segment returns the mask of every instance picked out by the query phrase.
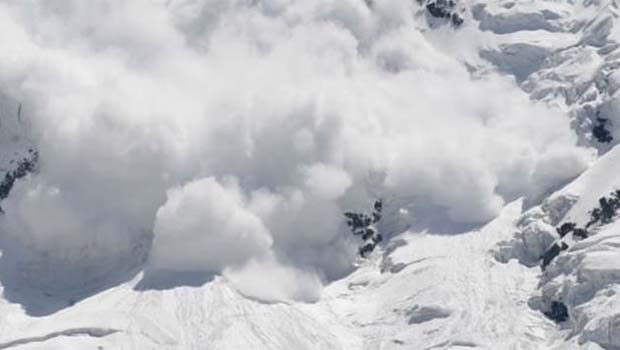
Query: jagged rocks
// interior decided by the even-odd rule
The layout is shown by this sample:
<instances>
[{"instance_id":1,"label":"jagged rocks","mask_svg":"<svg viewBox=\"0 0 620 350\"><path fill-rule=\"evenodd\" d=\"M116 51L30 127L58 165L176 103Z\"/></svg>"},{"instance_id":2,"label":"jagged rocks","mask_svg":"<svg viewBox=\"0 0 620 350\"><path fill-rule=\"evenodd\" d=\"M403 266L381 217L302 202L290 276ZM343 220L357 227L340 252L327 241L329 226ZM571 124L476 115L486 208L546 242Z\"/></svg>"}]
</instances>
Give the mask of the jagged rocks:
<instances>
[{"instance_id":1,"label":"jagged rocks","mask_svg":"<svg viewBox=\"0 0 620 350\"><path fill-rule=\"evenodd\" d=\"M583 239L588 237L588 231L584 228L580 228L576 226L576 223L572 222L566 222L556 229L556 231L560 237L560 238L564 238L565 237L570 233L572 232L574 237L581 238Z\"/></svg>"},{"instance_id":2,"label":"jagged rocks","mask_svg":"<svg viewBox=\"0 0 620 350\"><path fill-rule=\"evenodd\" d=\"M556 229L561 241L571 232L573 239L587 239L590 235L589 228L594 224L601 226L609 224L616 218L618 209L620 209L620 190L615 190L608 196L599 197L599 206L590 211L591 220L583 227L577 227L576 223L572 222L565 222ZM547 267L552 260L559 255L560 251L566 250L570 246L562 241L553 244L541 257L542 263L541 265L543 269Z\"/></svg>"},{"instance_id":3,"label":"jagged rocks","mask_svg":"<svg viewBox=\"0 0 620 350\"><path fill-rule=\"evenodd\" d=\"M550 319L558 323L564 322L568 320L569 316L568 309L564 303L557 301L553 301L550 306L548 310L544 312L544 315Z\"/></svg>"},{"instance_id":4,"label":"jagged rocks","mask_svg":"<svg viewBox=\"0 0 620 350\"><path fill-rule=\"evenodd\" d=\"M428 14L433 18L437 19L441 19L449 22L454 28L461 26L464 22L462 15L463 9L459 7L456 0L417 0L420 5L424 6Z\"/></svg>"},{"instance_id":5,"label":"jagged rocks","mask_svg":"<svg viewBox=\"0 0 620 350\"><path fill-rule=\"evenodd\" d=\"M25 176L29 173L35 171L37 165L38 159L38 152L33 149L29 149L29 157L24 158L18 162L17 166L14 170L6 172L4 177L0 183L0 200L5 199L9 194L16 180ZM0 213L2 210L0 207Z\"/></svg>"},{"instance_id":6,"label":"jagged rocks","mask_svg":"<svg viewBox=\"0 0 620 350\"><path fill-rule=\"evenodd\" d=\"M589 1L581 3L546 1L520 3L510 0L495 1L474 1L471 6L472 18L481 30L490 32L498 39L496 44L485 45L479 55L498 70L514 77L523 90L527 92L533 100L539 100L554 106L564 106L570 115L572 127L577 134L581 144L594 147L601 154L607 152L617 141L620 131L618 115L620 51L620 45L617 40L619 9L617 1ZM606 121L597 121L598 116ZM581 16L590 12L592 16Z\"/></svg>"},{"instance_id":7,"label":"jagged rocks","mask_svg":"<svg viewBox=\"0 0 620 350\"><path fill-rule=\"evenodd\" d=\"M557 257L560 253L560 252L568 249L569 248L568 244L567 244L563 242L559 243L554 243L541 257L542 261L541 265L543 269L547 267L553 259Z\"/></svg>"},{"instance_id":8,"label":"jagged rocks","mask_svg":"<svg viewBox=\"0 0 620 350\"><path fill-rule=\"evenodd\" d=\"M583 228L577 228L573 230L573 235L577 238L584 239L588 238L589 234L587 230Z\"/></svg>"},{"instance_id":9,"label":"jagged rocks","mask_svg":"<svg viewBox=\"0 0 620 350\"><path fill-rule=\"evenodd\" d=\"M358 234L358 230L363 230L372 223L371 217L364 213L358 213L346 212L344 214L347 219L347 224L351 229L354 234Z\"/></svg>"},{"instance_id":10,"label":"jagged rocks","mask_svg":"<svg viewBox=\"0 0 620 350\"><path fill-rule=\"evenodd\" d=\"M495 255L496 259L502 262L507 262L512 259L516 259L521 263L527 266L534 266L538 264L541 256L549 246L554 242L555 238L553 234L553 226L541 221L534 221L525 226L520 227L512 240L500 243L499 248Z\"/></svg>"},{"instance_id":11,"label":"jagged rocks","mask_svg":"<svg viewBox=\"0 0 620 350\"><path fill-rule=\"evenodd\" d=\"M360 236L364 243L359 249L360 256L364 257L370 254L383 239L382 235L378 231L374 225L381 219L383 204L380 199L375 201L373 211L371 215L364 213L345 212L344 215L347 219L347 224L350 228L353 235Z\"/></svg>"},{"instance_id":12,"label":"jagged rocks","mask_svg":"<svg viewBox=\"0 0 620 350\"><path fill-rule=\"evenodd\" d=\"M593 209L590 213L591 217L589 221L586 225L586 229L595 224L605 225L611 223L615 218L617 214L618 209L620 209L620 190L613 191L608 197L604 196L598 200L599 206Z\"/></svg>"},{"instance_id":13,"label":"jagged rocks","mask_svg":"<svg viewBox=\"0 0 620 350\"><path fill-rule=\"evenodd\" d=\"M563 253L550 265L542 276L541 284L543 308L545 314L553 312L554 302L560 301L566 308L572 322L568 325L572 330L572 334L579 334L579 342L584 343L590 341L612 349L620 345L620 339L616 336L620 330L620 314L617 306L620 301L620 270L619 266L620 258L620 238L617 233L620 225L616 222L605 227L589 240L575 243L568 251ZM556 305L552 316L562 316L560 306Z\"/></svg>"},{"instance_id":14,"label":"jagged rocks","mask_svg":"<svg viewBox=\"0 0 620 350\"><path fill-rule=\"evenodd\" d=\"M39 155L34 143L31 138L31 130L28 118L24 108L20 102L12 98L0 91L0 201L5 199L9 194L15 182L19 179L36 170Z\"/></svg>"},{"instance_id":15,"label":"jagged rocks","mask_svg":"<svg viewBox=\"0 0 620 350\"><path fill-rule=\"evenodd\" d=\"M610 143L613 139L613 138L610 131L606 129L605 125L609 122L609 120L605 118L603 118L597 117L597 125L593 127L592 132L592 134L597 141L601 143Z\"/></svg>"},{"instance_id":16,"label":"jagged rocks","mask_svg":"<svg viewBox=\"0 0 620 350\"><path fill-rule=\"evenodd\" d=\"M517 223L518 230L512 240L501 242L498 247L495 254L496 259L502 262L506 262L512 259L516 259L521 263L527 266L535 266L540 264L541 258L554 243L557 239L555 227L576 202L577 197L569 195L561 195L545 200L541 206L531 209L522 216Z\"/></svg>"},{"instance_id":17,"label":"jagged rocks","mask_svg":"<svg viewBox=\"0 0 620 350\"><path fill-rule=\"evenodd\" d=\"M556 228L556 231L561 238L565 237L566 235L574 230L576 226L576 224L571 222L569 222L562 224L560 227Z\"/></svg>"}]
</instances>

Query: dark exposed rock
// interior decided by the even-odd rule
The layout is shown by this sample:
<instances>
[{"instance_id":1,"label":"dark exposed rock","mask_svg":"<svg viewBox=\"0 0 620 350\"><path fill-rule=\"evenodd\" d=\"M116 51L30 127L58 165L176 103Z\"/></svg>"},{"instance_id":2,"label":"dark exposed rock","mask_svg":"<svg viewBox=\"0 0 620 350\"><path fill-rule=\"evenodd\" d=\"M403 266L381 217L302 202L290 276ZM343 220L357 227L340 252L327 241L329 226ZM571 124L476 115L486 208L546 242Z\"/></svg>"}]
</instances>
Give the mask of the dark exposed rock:
<instances>
[{"instance_id":1,"label":"dark exposed rock","mask_svg":"<svg viewBox=\"0 0 620 350\"><path fill-rule=\"evenodd\" d=\"M610 195L599 198L599 206L593 209L590 213L590 221L583 227L577 227L574 222L566 222L556 229L556 231L561 239L572 232L574 238L579 239L585 239L589 237L590 233L588 230L591 226L596 224L601 225L605 225L610 223L616 218L618 210L620 209L620 190L615 190ZM556 242L541 256L543 270L556 257L558 256L561 251L568 249L568 245L564 242L560 244Z\"/></svg>"},{"instance_id":2,"label":"dark exposed rock","mask_svg":"<svg viewBox=\"0 0 620 350\"><path fill-rule=\"evenodd\" d=\"M355 213L347 212L343 214L347 217L347 224L355 234L358 234L359 229L365 228L372 223L371 217L366 214L362 213Z\"/></svg>"},{"instance_id":3,"label":"dark exposed rock","mask_svg":"<svg viewBox=\"0 0 620 350\"><path fill-rule=\"evenodd\" d=\"M611 222L616 217L617 211L620 207L620 190L615 190L617 191L612 192L609 197L603 197L599 198L599 207L595 208L590 212L591 216L590 221L587 223L586 228L590 227L591 225L599 223L603 225Z\"/></svg>"},{"instance_id":4,"label":"dark exposed rock","mask_svg":"<svg viewBox=\"0 0 620 350\"><path fill-rule=\"evenodd\" d=\"M605 118L597 117L596 119L598 123L594 126L592 130L592 134L598 142L603 143L610 143L613 139L611 133L607 128L606 130L606 125L609 121L609 120Z\"/></svg>"},{"instance_id":5,"label":"dark exposed rock","mask_svg":"<svg viewBox=\"0 0 620 350\"><path fill-rule=\"evenodd\" d=\"M566 235L575 229L576 225L575 223L568 222L563 224L558 228L556 228L557 233L559 234L561 238L565 237Z\"/></svg>"},{"instance_id":6,"label":"dark exposed rock","mask_svg":"<svg viewBox=\"0 0 620 350\"><path fill-rule=\"evenodd\" d=\"M35 171L37 165L38 159L38 152L33 149L29 149L29 157L21 159L18 164L17 168L13 170L6 173L3 179L0 183L0 200L5 199L9 194L16 180L17 180L25 176L29 173ZM2 210L0 207L0 213Z\"/></svg>"},{"instance_id":7,"label":"dark exposed rock","mask_svg":"<svg viewBox=\"0 0 620 350\"><path fill-rule=\"evenodd\" d=\"M362 235L362 239L365 241L372 238L372 237L376 235L376 231L375 229L371 227L367 227L365 230L364 234Z\"/></svg>"},{"instance_id":8,"label":"dark exposed rock","mask_svg":"<svg viewBox=\"0 0 620 350\"><path fill-rule=\"evenodd\" d=\"M375 201L372 214L370 215L363 213L344 212L344 214L347 219L347 224L350 228L353 234L354 235L359 236L363 239L364 243L359 249L359 254L364 257L371 253L379 242L380 243L383 239L381 235L373 225L381 219L381 214L383 205L381 199Z\"/></svg>"},{"instance_id":9,"label":"dark exposed rock","mask_svg":"<svg viewBox=\"0 0 620 350\"><path fill-rule=\"evenodd\" d=\"M615 216L618 205L617 199L616 200L603 197L599 199L599 203L601 212L600 216L600 220L602 224L606 224L610 223Z\"/></svg>"},{"instance_id":10,"label":"dark exposed rock","mask_svg":"<svg viewBox=\"0 0 620 350\"><path fill-rule=\"evenodd\" d=\"M378 222L381 219L382 205L383 207L381 199L374 202L374 210L372 214L372 218L374 223Z\"/></svg>"},{"instance_id":11,"label":"dark exposed rock","mask_svg":"<svg viewBox=\"0 0 620 350\"><path fill-rule=\"evenodd\" d=\"M591 217L590 221L586 224L586 228L587 228L596 223L600 220L601 216L601 212L600 208L594 208L590 213Z\"/></svg>"},{"instance_id":12,"label":"dark exposed rock","mask_svg":"<svg viewBox=\"0 0 620 350\"><path fill-rule=\"evenodd\" d=\"M456 0L418 0L419 4L425 7L426 10L429 15L435 18L444 19L450 22L454 27L458 27L463 24L464 20L460 13Z\"/></svg>"},{"instance_id":13,"label":"dark exposed rock","mask_svg":"<svg viewBox=\"0 0 620 350\"><path fill-rule=\"evenodd\" d=\"M452 13L451 12L455 6L455 2L452 0L436 0L432 1L428 1L426 4L426 8L431 15L437 18L450 18Z\"/></svg>"},{"instance_id":14,"label":"dark exposed rock","mask_svg":"<svg viewBox=\"0 0 620 350\"><path fill-rule=\"evenodd\" d=\"M464 23L464 19L459 15L457 13L453 13L451 17L451 20L452 24L456 27L458 27Z\"/></svg>"},{"instance_id":15,"label":"dark exposed rock","mask_svg":"<svg viewBox=\"0 0 620 350\"><path fill-rule=\"evenodd\" d=\"M556 228L556 230L561 239L562 238L563 238L568 234L572 232L574 237L583 239L588 238L589 234L586 228L582 228L575 226L577 225L573 222L567 222L563 224L558 228Z\"/></svg>"},{"instance_id":16,"label":"dark exposed rock","mask_svg":"<svg viewBox=\"0 0 620 350\"><path fill-rule=\"evenodd\" d=\"M550 319L558 323L564 322L569 319L568 309L565 304L559 301L553 301L550 306L549 310L545 311L544 315Z\"/></svg>"},{"instance_id":17,"label":"dark exposed rock","mask_svg":"<svg viewBox=\"0 0 620 350\"><path fill-rule=\"evenodd\" d=\"M370 243L368 243L359 248L359 252L360 256L364 257L369 254L374 250L375 246L374 244Z\"/></svg>"},{"instance_id":18,"label":"dark exposed rock","mask_svg":"<svg viewBox=\"0 0 620 350\"><path fill-rule=\"evenodd\" d=\"M543 255L541 258L542 260L542 269L546 268L554 258L558 256L562 250L561 248L562 248L558 243L554 243Z\"/></svg>"},{"instance_id":19,"label":"dark exposed rock","mask_svg":"<svg viewBox=\"0 0 620 350\"><path fill-rule=\"evenodd\" d=\"M573 232L574 237L581 238L579 239L584 239L588 238L589 234L587 230L583 228L576 228Z\"/></svg>"}]
</instances>

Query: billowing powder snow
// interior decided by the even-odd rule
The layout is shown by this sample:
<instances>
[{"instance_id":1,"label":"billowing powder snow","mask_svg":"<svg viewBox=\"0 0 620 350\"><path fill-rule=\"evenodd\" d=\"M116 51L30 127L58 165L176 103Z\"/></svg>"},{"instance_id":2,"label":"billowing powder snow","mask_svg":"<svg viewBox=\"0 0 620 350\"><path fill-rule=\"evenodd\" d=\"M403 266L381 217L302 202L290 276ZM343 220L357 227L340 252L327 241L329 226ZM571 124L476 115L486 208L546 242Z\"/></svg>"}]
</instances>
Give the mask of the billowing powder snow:
<instances>
[{"instance_id":1,"label":"billowing powder snow","mask_svg":"<svg viewBox=\"0 0 620 350\"><path fill-rule=\"evenodd\" d=\"M50 1L0 1L0 176L4 176L0 209L0 349L281 349L336 350L457 349L608 350L620 348L618 213L589 227L581 236L558 237L562 223L585 227L601 198L618 189L620 122L620 0L553 1L475 0L82 0ZM343 213L350 218L381 217L360 226L355 237Z\"/></svg>"},{"instance_id":2,"label":"billowing powder snow","mask_svg":"<svg viewBox=\"0 0 620 350\"><path fill-rule=\"evenodd\" d=\"M410 0L380 1L335 0L313 1L68 1L57 3L26 1L0 3L0 90L23 105L23 115L32 124L32 136L40 152L39 173L19 182L3 205L7 214L0 222L5 235L3 250L23 249L32 253L11 257L23 266L38 266L24 278L42 283L41 275L62 275L78 266L97 274L104 257L115 256L124 264L144 260L143 235L155 234L149 262L158 268L219 272L259 259L258 263L283 265L279 269L301 269L325 281L349 272L357 247L343 232L341 213L349 208L364 209L379 195L412 198L417 205L434 209L439 219L455 223L481 223L493 218L507 201L521 196L536 197L576 176L586 167L590 154L578 147L562 112L532 103L511 79L493 75L473 81L464 65L436 48L418 31L422 19L412 15L420 5ZM30 256L43 254L56 263L30 262Z\"/></svg>"}]
</instances>

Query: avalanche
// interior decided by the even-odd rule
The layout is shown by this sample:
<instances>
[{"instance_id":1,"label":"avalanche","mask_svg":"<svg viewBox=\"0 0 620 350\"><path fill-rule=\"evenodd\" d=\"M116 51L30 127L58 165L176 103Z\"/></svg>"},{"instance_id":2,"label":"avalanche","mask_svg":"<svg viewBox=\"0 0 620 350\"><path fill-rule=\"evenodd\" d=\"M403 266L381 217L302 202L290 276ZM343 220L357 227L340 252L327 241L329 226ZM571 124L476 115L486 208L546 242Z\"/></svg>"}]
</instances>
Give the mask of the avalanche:
<instances>
[{"instance_id":1,"label":"avalanche","mask_svg":"<svg viewBox=\"0 0 620 350\"><path fill-rule=\"evenodd\" d=\"M59 3L25 0L0 3L0 349L365 349L461 349L620 350L620 224L615 215L588 225L600 199L620 189L620 38L620 3L616 0L143 0L66 1ZM573 224L588 234L574 234Z\"/></svg>"}]
</instances>

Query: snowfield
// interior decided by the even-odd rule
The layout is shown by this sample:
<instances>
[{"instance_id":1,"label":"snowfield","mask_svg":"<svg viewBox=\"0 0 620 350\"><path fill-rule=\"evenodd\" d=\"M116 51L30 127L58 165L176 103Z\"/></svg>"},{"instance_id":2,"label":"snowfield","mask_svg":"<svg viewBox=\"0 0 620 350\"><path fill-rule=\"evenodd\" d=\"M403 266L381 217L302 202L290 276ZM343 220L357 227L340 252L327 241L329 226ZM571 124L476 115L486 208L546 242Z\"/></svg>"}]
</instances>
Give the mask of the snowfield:
<instances>
[{"instance_id":1,"label":"snowfield","mask_svg":"<svg viewBox=\"0 0 620 350\"><path fill-rule=\"evenodd\" d=\"M143 349L198 349L202 348L233 349L263 348L268 349L374 349L478 348L535 349L551 348L560 341L556 326L541 314L527 306L527 298L537 291L538 271L513 262L506 264L497 263L489 252L499 240L509 238L514 230L514 222L521 212L521 202L516 202L509 205L498 218L478 231L462 233L456 236L407 231L393 238L384 251L376 253L349 276L325 287L320 302L310 304L293 302L267 304L247 299L231 288L228 282L219 278L199 287L179 287L162 290L140 290L135 281L108 290L53 315L37 319L22 316L3 321L0 347L47 348L72 334L79 339L80 348ZM11 305L4 305L3 314L10 313Z\"/></svg>"},{"instance_id":2,"label":"snowfield","mask_svg":"<svg viewBox=\"0 0 620 350\"><path fill-rule=\"evenodd\" d=\"M27 1L0 1L0 175L2 194L0 201L0 349L147 349L384 350L397 349L620 350L620 215L587 226L601 199L620 188L620 0L202 0L70 1L54 3ZM362 241L350 233L343 212L367 213L379 197L385 206L375 227L383 239L365 259L357 254ZM558 229L568 222L587 229L588 237L560 236ZM542 268L542 258L556 245L558 253Z\"/></svg>"}]
</instances>

